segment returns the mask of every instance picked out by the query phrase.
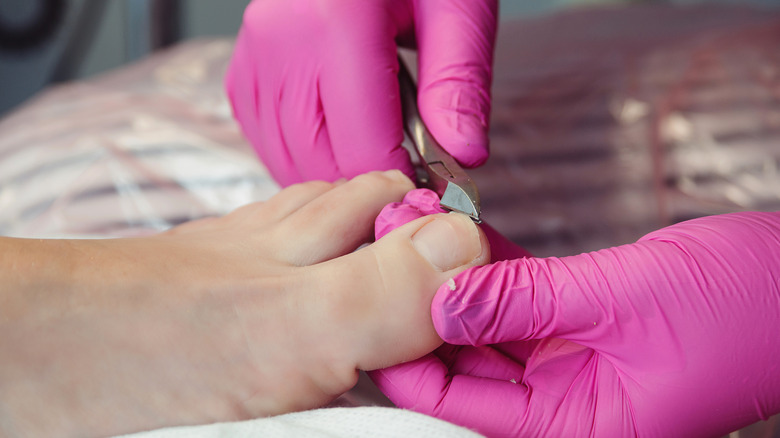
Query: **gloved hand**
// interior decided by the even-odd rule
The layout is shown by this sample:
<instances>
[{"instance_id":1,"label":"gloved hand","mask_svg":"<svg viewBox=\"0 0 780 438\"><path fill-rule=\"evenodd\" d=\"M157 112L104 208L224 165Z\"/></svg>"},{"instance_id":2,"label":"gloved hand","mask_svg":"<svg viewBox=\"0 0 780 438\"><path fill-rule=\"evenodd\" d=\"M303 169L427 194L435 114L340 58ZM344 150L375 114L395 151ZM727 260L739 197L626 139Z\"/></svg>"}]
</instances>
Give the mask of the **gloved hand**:
<instances>
[{"instance_id":1,"label":"gloved hand","mask_svg":"<svg viewBox=\"0 0 780 438\"><path fill-rule=\"evenodd\" d=\"M490 108L489 90L492 77L492 61L497 19L497 0L255 0L247 8L226 78L226 88L239 124L275 179L284 186L311 179L335 180L374 170L400 169L412 177L413 172L407 152L400 146L403 136L397 74L398 70L397 45L416 46L419 54L418 105L422 116L432 134L459 162L468 167L478 166L486 160L488 152L487 126Z\"/></svg>"},{"instance_id":2,"label":"gloved hand","mask_svg":"<svg viewBox=\"0 0 780 438\"><path fill-rule=\"evenodd\" d=\"M683 222L649 234L636 243L571 257L514 259L466 271L439 289L431 307L437 333L448 343L429 356L372 374L379 387L399 406L430 414L493 436L719 436L780 411L780 213L751 212L709 217Z\"/></svg>"}]
</instances>

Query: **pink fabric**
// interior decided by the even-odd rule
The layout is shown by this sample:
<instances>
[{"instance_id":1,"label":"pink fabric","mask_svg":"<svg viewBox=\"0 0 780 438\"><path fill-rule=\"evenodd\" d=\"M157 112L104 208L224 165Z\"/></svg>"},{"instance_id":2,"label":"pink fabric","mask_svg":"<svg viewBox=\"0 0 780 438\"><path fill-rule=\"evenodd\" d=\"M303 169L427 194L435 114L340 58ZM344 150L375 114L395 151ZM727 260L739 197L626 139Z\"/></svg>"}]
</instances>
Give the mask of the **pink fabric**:
<instances>
[{"instance_id":1,"label":"pink fabric","mask_svg":"<svg viewBox=\"0 0 780 438\"><path fill-rule=\"evenodd\" d=\"M375 382L398 406L430 414L479 431L490 436L719 436L780 411L780 213L750 212L695 219L656 231L629 245L563 258L522 258L471 269L455 277L455 290L443 284L433 301L432 314L437 331L447 343L432 354L412 362L372 373ZM410 193L405 202L416 202ZM394 217L388 212L379 221Z\"/></svg>"},{"instance_id":2,"label":"pink fabric","mask_svg":"<svg viewBox=\"0 0 780 438\"><path fill-rule=\"evenodd\" d=\"M486 160L488 152L487 128L490 108L490 88L497 15L497 0L329 0L256 1L247 8L226 79L226 87L237 119L243 131L275 178L284 186L305 180L349 178L368 171L398 168L413 177L408 155L400 145L403 138L397 77L398 65L396 44L416 44L419 52L419 105L422 116L435 138L465 166L478 166Z\"/></svg>"}]
</instances>

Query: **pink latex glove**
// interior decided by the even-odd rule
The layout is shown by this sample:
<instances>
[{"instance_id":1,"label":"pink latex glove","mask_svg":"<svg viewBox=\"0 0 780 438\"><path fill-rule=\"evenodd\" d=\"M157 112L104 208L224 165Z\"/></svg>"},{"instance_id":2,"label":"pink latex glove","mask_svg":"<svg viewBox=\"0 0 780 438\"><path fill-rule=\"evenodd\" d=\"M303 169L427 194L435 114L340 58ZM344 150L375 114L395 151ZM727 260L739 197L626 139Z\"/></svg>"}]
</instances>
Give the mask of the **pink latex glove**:
<instances>
[{"instance_id":1,"label":"pink latex glove","mask_svg":"<svg viewBox=\"0 0 780 438\"><path fill-rule=\"evenodd\" d=\"M397 405L429 414L475 429L490 436L719 436L780 411L780 213L750 213L706 217L667 227L643 237L637 243L565 258L527 258L507 261L469 270L455 278L455 290L444 284L433 299L432 314L437 333L448 343L433 354L409 363L373 373L374 381Z\"/></svg>"},{"instance_id":2,"label":"pink latex glove","mask_svg":"<svg viewBox=\"0 0 780 438\"><path fill-rule=\"evenodd\" d=\"M247 8L226 78L226 87L235 115L245 134L277 181L284 186L305 180L350 178L367 171L397 168L413 176L408 154L401 146L403 135L397 75L398 70L397 45L416 46L419 54L419 105L421 114L434 137L459 161L470 168L486 161L488 150L487 127L490 108L490 88L497 17L497 0L255 0Z\"/></svg>"}]
</instances>

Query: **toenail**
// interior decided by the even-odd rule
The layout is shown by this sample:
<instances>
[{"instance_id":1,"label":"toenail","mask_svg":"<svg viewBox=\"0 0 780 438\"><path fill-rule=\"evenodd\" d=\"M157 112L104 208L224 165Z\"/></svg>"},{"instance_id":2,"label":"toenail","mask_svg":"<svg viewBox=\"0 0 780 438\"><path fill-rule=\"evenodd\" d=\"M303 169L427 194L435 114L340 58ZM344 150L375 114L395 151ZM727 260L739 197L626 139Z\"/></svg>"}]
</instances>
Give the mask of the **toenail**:
<instances>
[{"instance_id":1,"label":"toenail","mask_svg":"<svg viewBox=\"0 0 780 438\"><path fill-rule=\"evenodd\" d=\"M480 255L482 250L479 233L475 224L465 215L457 213L441 214L434 220L425 225L412 236L412 242L418 252L435 267L441 271L447 271L474 261Z\"/></svg>"}]
</instances>

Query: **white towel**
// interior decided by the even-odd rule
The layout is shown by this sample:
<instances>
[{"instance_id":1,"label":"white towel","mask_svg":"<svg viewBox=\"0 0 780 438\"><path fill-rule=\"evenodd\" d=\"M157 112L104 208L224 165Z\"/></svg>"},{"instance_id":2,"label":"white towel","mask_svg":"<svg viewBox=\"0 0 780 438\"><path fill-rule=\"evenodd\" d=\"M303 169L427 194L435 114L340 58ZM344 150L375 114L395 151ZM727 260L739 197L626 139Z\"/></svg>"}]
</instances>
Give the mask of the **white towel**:
<instances>
[{"instance_id":1,"label":"white towel","mask_svg":"<svg viewBox=\"0 0 780 438\"><path fill-rule=\"evenodd\" d=\"M384 438L412 438L416 437L435 438L475 438L483 436L472 431L432 417L406 410L384 407L356 407L354 408L329 408L306 411L246 421L194 426L168 428L124 436L135 438L221 438L229 437L318 438L356 438L361 437Z\"/></svg>"}]
</instances>

